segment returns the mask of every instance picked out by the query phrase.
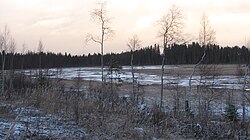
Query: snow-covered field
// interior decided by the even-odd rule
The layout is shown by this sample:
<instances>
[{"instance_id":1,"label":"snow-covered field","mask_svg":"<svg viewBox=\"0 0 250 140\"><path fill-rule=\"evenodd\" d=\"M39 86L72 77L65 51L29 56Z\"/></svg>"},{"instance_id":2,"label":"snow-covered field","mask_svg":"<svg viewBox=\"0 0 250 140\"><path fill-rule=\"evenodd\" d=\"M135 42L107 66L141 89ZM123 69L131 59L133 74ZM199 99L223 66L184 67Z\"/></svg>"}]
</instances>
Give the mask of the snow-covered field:
<instances>
[{"instance_id":1,"label":"snow-covered field","mask_svg":"<svg viewBox=\"0 0 250 140\"><path fill-rule=\"evenodd\" d=\"M83 67L79 68L72 68L54 69L50 69L46 71L44 70L50 78L60 78L70 80L72 80L78 77L79 77L84 80L101 81L101 68L99 67ZM224 76L208 77L202 79L202 81L200 76L193 76L192 79L192 85L198 85L202 83L209 86L213 88L219 88L238 89L242 89L244 81L243 77L234 76L230 75L222 75ZM159 84L161 83L161 79L159 74L151 74L143 72L143 70L160 70L162 66L136 66L134 69L141 72L135 72L135 79L136 77L138 83L142 85L148 85ZM183 87L189 86L189 75L183 76L167 75L163 77L165 78L164 83L167 84L177 84L180 86L185 86ZM132 76L130 71L129 73L130 67L128 66L123 66L121 70L119 72L115 72L112 74L112 78L119 79L125 82L132 82ZM165 69L174 71L179 68L177 66L165 66ZM34 75L39 71L35 70L26 70L26 74L29 75ZM107 70L105 70L104 73L106 77L108 80L111 76Z\"/></svg>"}]
</instances>

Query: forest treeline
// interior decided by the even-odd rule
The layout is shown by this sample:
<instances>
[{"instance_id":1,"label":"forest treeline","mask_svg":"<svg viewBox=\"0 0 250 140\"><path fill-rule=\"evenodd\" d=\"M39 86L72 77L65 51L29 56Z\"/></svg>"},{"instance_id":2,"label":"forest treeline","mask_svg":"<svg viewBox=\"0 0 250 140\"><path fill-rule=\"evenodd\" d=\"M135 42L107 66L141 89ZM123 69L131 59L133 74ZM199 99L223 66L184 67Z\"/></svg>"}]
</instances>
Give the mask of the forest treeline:
<instances>
[{"instance_id":1,"label":"forest treeline","mask_svg":"<svg viewBox=\"0 0 250 140\"><path fill-rule=\"evenodd\" d=\"M63 54L59 53L44 52L38 53L33 52L29 52L24 54L17 53L13 54L10 53L6 54L6 63L5 69L9 69L11 68L18 69L22 69L39 68L39 60L41 57L41 68L51 68L74 67L97 66L101 65L100 59L102 54L98 54L78 55L72 55L68 53ZM245 64L250 62L250 54L249 49L244 46L242 47L234 46L236 47L221 47L217 45L209 45L206 50L206 56L203 63L210 64ZM201 58L204 52L204 47L202 47L197 43L190 44L185 44L177 45L179 44L174 44L167 48L166 53L166 64L176 65L179 64L196 64ZM155 45L139 49L134 52L134 65L160 65L162 56L160 50L160 46L156 44ZM123 65L130 65L130 58L131 54L128 50L127 52L117 53L111 53L104 55L104 64L108 66L111 60L122 66Z\"/></svg>"}]
</instances>

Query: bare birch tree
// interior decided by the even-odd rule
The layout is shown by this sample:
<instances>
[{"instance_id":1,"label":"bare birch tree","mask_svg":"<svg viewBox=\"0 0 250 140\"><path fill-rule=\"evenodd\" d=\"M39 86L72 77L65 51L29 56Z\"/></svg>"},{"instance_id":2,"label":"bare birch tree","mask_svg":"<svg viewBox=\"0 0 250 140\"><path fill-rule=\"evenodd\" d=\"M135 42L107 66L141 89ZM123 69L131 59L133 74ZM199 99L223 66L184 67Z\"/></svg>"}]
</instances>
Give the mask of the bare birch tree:
<instances>
[{"instance_id":1,"label":"bare birch tree","mask_svg":"<svg viewBox=\"0 0 250 140\"><path fill-rule=\"evenodd\" d=\"M5 91L5 73L4 75L5 71L5 66L6 54L8 50L10 43L10 39L11 39L10 35L10 31L7 25L6 24L2 34L1 41L2 39L0 48L2 55L2 78L1 89L2 95Z\"/></svg>"},{"instance_id":2,"label":"bare birch tree","mask_svg":"<svg viewBox=\"0 0 250 140\"><path fill-rule=\"evenodd\" d=\"M192 71L192 72L189 77L189 92L192 93L192 79L194 74L195 74L197 67L201 65L203 62L207 54L207 50L208 46L213 44L214 42L215 44L215 34L216 34L214 30L211 26L207 15L204 12L201 18L200 25L199 38L199 42L203 49L203 54L201 58L195 65ZM201 98L202 96L200 92L201 92L200 90L201 86L199 85L197 92L198 92L199 101L199 119L201 120L203 119L201 116L207 113L207 108L204 109L206 110L201 111L200 109L202 108L201 105ZM200 68L206 68L202 70L204 71L200 71L200 77L199 84L201 84L202 78L203 76L205 79L206 72L205 72L208 67L204 66ZM186 98L186 101L185 101L187 105L189 104L189 98ZM189 106L186 106L186 110L188 110L190 109ZM209 102L207 102L207 105L205 102L205 106L208 105ZM209 100L204 99L207 101Z\"/></svg>"},{"instance_id":3,"label":"bare birch tree","mask_svg":"<svg viewBox=\"0 0 250 140\"><path fill-rule=\"evenodd\" d=\"M25 55L26 51L26 44L24 42L22 45L22 55ZM24 57L22 57L21 65L21 69L23 73L24 65Z\"/></svg>"},{"instance_id":4,"label":"bare birch tree","mask_svg":"<svg viewBox=\"0 0 250 140\"><path fill-rule=\"evenodd\" d=\"M45 82L44 80L42 68L42 57L44 49L44 46L42 40L39 40L38 42L38 46L37 50L38 56L39 57L38 60L39 66L37 81L38 82L36 86L37 86L36 102L35 105L36 107L40 107L41 101L41 96L43 92Z\"/></svg>"},{"instance_id":5,"label":"bare birch tree","mask_svg":"<svg viewBox=\"0 0 250 140\"><path fill-rule=\"evenodd\" d=\"M12 37L10 38L9 53L11 57L10 59L10 63L9 78L9 91L7 95L8 100L9 99L11 95L10 95L13 90L13 86L14 72L14 64L13 66L14 62L14 58L16 49L16 42L14 38Z\"/></svg>"},{"instance_id":6,"label":"bare birch tree","mask_svg":"<svg viewBox=\"0 0 250 140\"><path fill-rule=\"evenodd\" d=\"M42 74L43 76L42 71L42 54L44 50L44 46L41 40L39 40L38 45L37 51L39 56L39 60L38 58L39 62L39 70L38 75L39 73L38 78L39 76L39 80L41 83Z\"/></svg>"},{"instance_id":7,"label":"bare birch tree","mask_svg":"<svg viewBox=\"0 0 250 140\"><path fill-rule=\"evenodd\" d=\"M244 80L243 85L241 99L242 105L241 103L242 109L242 119L241 126L244 131L243 132L245 136L248 136L248 128L246 124L246 105L245 101L246 99L249 100L249 99L246 95L246 89L248 88L247 86L248 82L249 72L250 65L248 63L245 67L244 75L243 80Z\"/></svg>"},{"instance_id":8,"label":"bare birch tree","mask_svg":"<svg viewBox=\"0 0 250 140\"><path fill-rule=\"evenodd\" d=\"M131 54L131 58L130 62L131 66L132 82L132 93L134 97L133 96L134 101L136 97L135 87L135 83L134 68L133 64L134 58L134 51L135 51L140 48L141 42L141 41L137 35L135 35L131 38L130 38L127 44L128 48L129 47Z\"/></svg>"},{"instance_id":9,"label":"bare birch tree","mask_svg":"<svg viewBox=\"0 0 250 140\"><path fill-rule=\"evenodd\" d=\"M16 42L14 38L12 36L10 40L9 52L12 56L10 65L11 63L10 68L11 69L13 69L14 53L15 55L16 47Z\"/></svg>"},{"instance_id":10,"label":"bare birch tree","mask_svg":"<svg viewBox=\"0 0 250 140\"><path fill-rule=\"evenodd\" d=\"M43 41L39 40L38 45L38 49L37 50L39 54L39 70L41 70L42 64L42 52L44 51L44 47L42 42Z\"/></svg>"},{"instance_id":11,"label":"bare birch tree","mask_svg":"<svg viewBox=\"0 0 250 140\"><path fill-rule=\"evenodd\" d=\"M167 47L172 44L175 43L182 41L183 37L182 36L182 31L184 26L184 22L183 21L184 17L181 9L178 7L174 5L169 9L169 10L166 15L163 16L158 22L160 28L159 31L159 36L163 38L163 55L162 59L161 76L161 97L160 106L162 109L163 103L164 81L164 68L166 60L166 55Z\"/></svg>"},{"instance_id":12,"label":"bare birch tree","mask_svg":"<svg viewBox=\"0 0 250 140\"><path fill-rule=\"evenodd\" d=\"M197 67L202 63L206 55L207 47L207 46L212 44L216 42L215 41L216 37L215 38L216 33L214 29L211 27L208 17L205 13L203 13L200 24L201 24L201 26L199 34L199 40L200 46L201 44L204 49L204 50L203 54L201 58L194 67L192 72L189 78L189 86L191 90L192 82L192 78L195 72Z\"/></svg>"},{"instance_id":13,"label":"bare birch tree","mask_svg":"<svg viewBox=\"0 0 250 140\"><path fill-rule=\"evenodd\" d=\"M2 95L4 91L4 82L3 84L4 80L4 72L3 74L4 70L4 65L5 59L3 54L4 50L4 37L2 33L0 33L0 42L1 56L2 62L1 60L2 64L2 70L1 72L2 76L1 87L1 91Z\"/></svg>"},{"instance_id":14,"label":"bare birch tree","mask_svg":"<svg viewBox=\"0 0 250 140\"><path fill-rule=\"evenodd\" d=\"M96 43L100 44L101 52L101 62L102 80L102 84L104 81L104 73L103 75L104 69L103 55L104 51L104 41L105 41L110 37L112 36L114 32L113 31L111 28L110 23L111 23L111 19L108 15L108 11L106 7L107 2L100 0L100 1L96 3L97 7L98 8L93 9L91 13L91 18L100 25L101 29L101 36L95 36L91 34L88 34L86 40L87 41L91 40L92 41Z\"/></svg>"}]
</instances>

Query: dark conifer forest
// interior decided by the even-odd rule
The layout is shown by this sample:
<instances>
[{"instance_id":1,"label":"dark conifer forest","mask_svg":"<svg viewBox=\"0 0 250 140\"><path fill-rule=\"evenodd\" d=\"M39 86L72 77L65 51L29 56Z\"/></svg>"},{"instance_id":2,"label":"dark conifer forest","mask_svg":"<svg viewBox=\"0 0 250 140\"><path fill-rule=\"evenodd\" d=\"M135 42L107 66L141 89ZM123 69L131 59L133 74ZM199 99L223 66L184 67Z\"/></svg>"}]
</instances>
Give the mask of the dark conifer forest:
<instances>
[{"instance_id":1,"label":"dark conifer forest","mask_svg":"<svg viewBox=\"0 0 250 140\"><path fill-rule=\"evenodd\" d=\"M68 53L59 53L43 52L41 53L29 52L25 54L16 53L14 54L8 53L6 56L6 69L10 69L13 66L14 69L21 69L39 68L39 57L41 54L42 62L42 68L50 68L73 67L100 66L100 59L101 55L96 53L92 54L84 55L72 55ZM249 63L250 58L250 54L249 49L244 46L242 47L234 46L236 47L221 47L217 45L210 45L207 49L207 54L203 63L210 64L244 64ZM175 44L169 47L166 51L167 57L166 64L174 65L179 64L193 64L197 63L203 54L204 48L197 43L193 43L188 45L184 44L181 45ZM143 48L134 52L134 65L160 65L162 56L160 52L160 46L156 44L155 45ZM117 53L109 53L104 56L104 64L108 66L110 59L115 60L118 64L122 66L126 65L130 65L130 58L131 54L128 50L127 52ZM12 65L11 62L15 63Z\"/></svg>"}]
</instances>

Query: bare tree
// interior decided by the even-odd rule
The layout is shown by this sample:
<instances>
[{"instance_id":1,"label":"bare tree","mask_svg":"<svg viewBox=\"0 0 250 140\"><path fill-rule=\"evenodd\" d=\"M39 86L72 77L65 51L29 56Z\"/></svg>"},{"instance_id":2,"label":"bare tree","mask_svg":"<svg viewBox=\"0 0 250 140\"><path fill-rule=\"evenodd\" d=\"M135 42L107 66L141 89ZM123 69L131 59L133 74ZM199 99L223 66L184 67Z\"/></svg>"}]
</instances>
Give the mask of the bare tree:
<instances>
[{"instance_id":1,"label":"bare tree","mask_svg":"<svg viewBox=\"0 0 250 140\"><path fill-rule=\"evenodd\" d=\"M2 94L4 93L5 79L4 70L5 72L5 66L6 54L8 50L10 43L10 31L7 25L5 25L5 27L1 36L1 44L0 48L2 55L2 81L1 85L2 83L1 87L2 85L1 90Z\"/></svg>"},{"instance_id":2,"label":"bare tree","mask_svg":"<svg viewBox=\"0 0 250 140\"><path fill-rule=\"evenodd\" d=\"M14 65L13 67L14 62L14 58L16 49L16 43L14 38L12 37L11 36L9 48L9 52L11 57L10 59L10 63L9 78L9 91L7 96L9 96L6 98L10 98L10 92L12 92L13 88L14 71Z\"/></svg>"},{"instance_id":3,"label":"bare tree","mask_svg":"<svg viewBox=\"0 0 250 140\"><path fill-rule=\"evenodd\" d=\"M13 59L16 49L16 42L14 38L12 37L11 37L9 49L10 54L12 55L10 68L13 69L13 63L14 59L13 61L14 57Z\"/></svg>"},{"instance_id":4,"label":"bare tree","mask_svg":"<svg viewBox=\"0 0 250 140\"><path fill-rule=\"evenodd\" d=\"M246 44L246 47L249 48L250 48L250 40L248 40Z\"/></svg>"},{"instance_id":5,"label":"bare tree","mask_svg":"<svg viewBox=\"0 0 250 140\"><path fill-rule=\"evenodd\" d=\"M4 69L4 65L5 59L3 54L4 50L3 52L4 48L4 37L2 33L0 33L0 45L1 53L2 59L1 57L2 61L2 71L1 72L2 76L1 91L2 95L4 91L4 82L3 84L4 77L4 73L3 75Z\"/></svg>"},{"instance_id":6,"label":"bare tree","mask_svg":"<svg viewBox=\"0 0 250 140\"><path fill-rule=\"evenodd\" d=\"M201 24L201 26L199 34L199 40L200 44L204 49L203 55L202 56L198 63L194 66L193 70L189 78L189 86L191 90L192 82L192 78L195 72L197 67L202 63L206 55L207 47L207 46L212 44L216 42L215 41L216 36L215 38L216 33L212 27L211 27L208 17L205 13L203 13L200 24Z\"/></svg>"},{"instance_id":7,"label":"bare tree","mask_svg":"<svg viewBox=\"0 0 250 140\"><path fill-rule=\"evenodd\" d=\"M134 51L135 51L140 48L141 42L141 41L137 35L135 35L131 38L130 38L127 44L128 48L129 47L131 54L131 64L130 62L131 66L132 82L132 93L134 97L133 97L135 100L136 96L135 87L135 83L134 68L133 64L134 58Z\"/></svg>"},{"instance_id":8,"label":"bare tree","mask_svg":"<svg viewBox=\"0 0 250 140\"><path fill-rule=\"evenodd\" d=\"M214 30L211 26L209 22L208 18L205 13L203 13L200 24L201 24L199 35L199 42L203 49L204 49L203 54L201 58L196 64L194 67L192 72L189 77L189 90L191 94L192 92L192 79L194 74L195 74L197 67L199 67L203 62L206 56L207 52L207 50L208 46L214 43L215 43L215 34L216 34ZM205 66L201 66L200 76L200 80L199 84L201 84L202 80L203 77L204 79L209 72L209 67ZM201 107L201 96L202 96L200 92L200 86L202 85L199 85L199 90L197 90L199 99L199 111L200 119L202 119L201 114L202 111L200 111ZM189 100L190 99L186 98L186 104L189 104ZM208 99L204 99L207 101L207 104L204 106L209 105L210 100L209 102ZM189 106L186 106L186 110L189 110ZM207 111L206 107L205 110L202 112L206 111ZM210 98L212 99L211 96ZM208 112L204 112L206 113Z\"/></svg>"},{"instance_id":9,"label":"bare tree","mask_svg":"<svg viewBox=\"0 0 250 140\"><path fill-rule=\"evenodd\" d=\"M106 40L113 35L114 32L113 31L111 28L110 23L111 23L111 19L108 15L108 12L106 6L107 2L100 0L100 1L96 3L97 7L98 8L93 9L91 13L91 18L101 26L101 36L95 36L91 34L88 34L86 39L87 43L90 39L91 40L96 43L100 44L101 50L101 62L102 80L102 84L104 81L104 73L103 75L104 69L103 71L104 67L103 57L104 49L104 41Z\"/></svg>"},{"instance_id":10,"label":"bare tree","mask_svg":"<svg viewBox=\"0 0 250 140\"><path fill-rule=\"evenodd\" d=\"M25 55L26 51L26 44L24 42L22 45L22 55ZM23 72L24 66L24 57L22 57L21 65L21 69Z\"/></svg>"},{"instance_id":11,"label":"bare tree","mask_svg":"<svg viewBox=\"0 0 250 140\"><path fill-rule=\"evenodd\" d=\"M38 82L36 86L37 86L36 102L35 105L36 107L40 107L41 103L41 99L44 88L45 89L44 85L45 87L45 82L46 82L43 76L42 65L42 57L44 49L44 46L42 41L40 40L39 39L38 44L37 52L39 56L38 55L39 59L38 57L39 68L37 76L37 82Z\"/></svg>"},{"instance_id":12,"label":"bare tree","mask_svg":"<svg viewBox=\"0 0 250 140\"><path fill-rule=\"evenodd\" d=\"M161 18L158 22L160 28L159 32L159 36L162 37L163 37L163 55L162 59L161 78L161 96L160 107L162 107L163 103L163 92L164 86L163 88L164 76L164 67L166 59L166 55L167 47L172 44L175 43L179 42L183 40L182 33L182 32L184 25L183 21L184 17L181 8L180 10L177 6L173 5L169 10L167 14Z\"/></svg>"},{"instance_id":13,"label":"bare tree","mask_svg":"<svg viewBox=\"0 0 250 140\"><path fill-rule=\"evenodd\" d=\"M204 12L201 19L201 28L199 34L199 41L202 46L205 46L210 45L214 43L215 43L216 36L215 38L216 33L214 29L211 27L208 17Z\"/></svg>"},{"instance_id":14,"label":"bare tree","mask_svg":"<svg viewBox=\"0 0 250 140\"><path fill-rule=\"evenodd\" d=\"M245 67L244 75L243 79L244 81L242 91L241 99L242 105L241 103L242 107L242 120L241 125L243 130L245 129L244 133L245 133L246 136L248 136L248 130L247 128L249 127L246 127L246 105L245 101L246 99L249 100L249 99L246 95L246 89L248 88L247 86L248 82L249 70L250 67L248 63Z\"/></svg>"},{"instance_id":15,"label":"bare tree","mask_svg":"<svg viewBox=\"0 0 250 140\"><path fill-rule=\"evenodd\" d=\"M42 81L43 83L42 79L43 75L42 68L42 55L44 50L44 46L41 40L39 40L38 45L37 51L39 56L39 60L38 58L39 62L39 68L38 75L39 87L42 86Z\"/></svg>"},{"instance_id":16,"label":"bare tree","mask_svg":"<svg viewBox=\"0 0 250 140\"><path fill-rule=\"evenodd\" d=\"M42 64L42 54L44 50L44 46L41 40L39 40L38 47L37 52L38 50L39 56L39 72L41 70Z\"/></svg>"}]
</instances>

